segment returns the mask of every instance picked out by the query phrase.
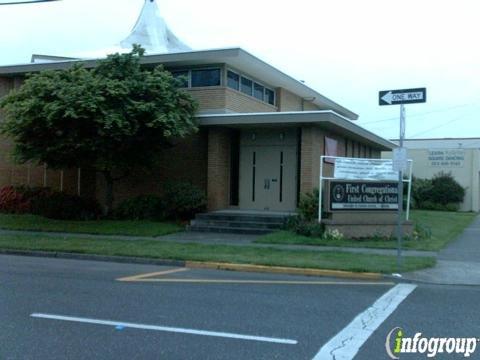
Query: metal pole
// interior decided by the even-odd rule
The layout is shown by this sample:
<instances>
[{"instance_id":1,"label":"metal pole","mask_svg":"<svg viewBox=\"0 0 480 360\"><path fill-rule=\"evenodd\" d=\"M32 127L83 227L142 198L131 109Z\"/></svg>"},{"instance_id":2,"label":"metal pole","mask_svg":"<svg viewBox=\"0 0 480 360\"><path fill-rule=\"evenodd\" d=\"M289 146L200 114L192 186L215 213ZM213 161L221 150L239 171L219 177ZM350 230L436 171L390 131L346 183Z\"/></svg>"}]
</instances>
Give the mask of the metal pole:
<instances>
[{"instance_id":1,"label":"metal pole","mask_svg":"<svg viewBox=\"0 0 480 360\"><path fill-rule=\"evenodd\" d=\"M402 248L403 230L402 221L403 199L403 174L401 170L399 171L398 186L398 203L397 226L397 266L398 272L400 275L402 268ZM405 134L405 108L403 104L401 104L400 109L400 137L399 144L400 148L403 148L403 142Z\"/></svg>"},{"instance_id":2,"label":"metal pole","mask_svg":"<svg viewBox=\"0 0 480 360\"><path fill-rule=\"evenodd\" d=\"M322 219L322 203L323 183L323 162L324 156L321 156L320 159L320 166L319 185L319 202L318 219L318 223L321 223Z\"/></svg>"},{"instance_id":3,"label":"metal pole","mask_svg":"<svg viewBox=\"0 0 480 360\"><path fill-rule=\"evenodd\" d=\"M406 220L408 221L409 219L411 203L411 194L412 176L412 170L413 164L410 160L410 162L408 162L409 166L409 176L408 189L408 193L406 215Z\"/></svg>"}]
</instances>

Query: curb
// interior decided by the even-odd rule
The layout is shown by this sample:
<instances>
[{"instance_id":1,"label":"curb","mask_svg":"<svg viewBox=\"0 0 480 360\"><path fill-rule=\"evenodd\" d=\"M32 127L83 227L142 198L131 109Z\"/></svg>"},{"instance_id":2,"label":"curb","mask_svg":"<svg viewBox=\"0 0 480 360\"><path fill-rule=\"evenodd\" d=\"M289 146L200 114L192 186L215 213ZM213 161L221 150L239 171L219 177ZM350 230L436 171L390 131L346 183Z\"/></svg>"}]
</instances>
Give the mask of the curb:
<instances>
[{"instance_id":1,"label":"curb","mask_svg":"<svg viewBox=\"0 0 480 360\"><path fill-rule=\"evenodd\" d=\"M383 279L383 275L379 273L361 273L336 270L317 269L309 268L302 268L284 267L260 265L242 264L207 262L186 261L184 266L189 268L204 269L227 270L234 271L253 272L283 274L313 276L323 276L355 279L368 280L379 280Z\"/></svg>"},{"instance_id":2,"label":"curb","mask_svg":"<svg viewBox=\"0 0 480 360\"><path fill-rule=\"evenodd\" d=\"M166 266L185 267L196 269L207 269L237 271L295 275L314 276L321 276L367 280L382 280L385 275L378 273L361 273L336 270L285 267L258 265L226 263L171 260L154 259L133 257L113 256L87 254L40 251L12 250L0 249L0 254L7 255L11 255L37 257L67 259L111 262Z\"/></svg>"}]
</instances>

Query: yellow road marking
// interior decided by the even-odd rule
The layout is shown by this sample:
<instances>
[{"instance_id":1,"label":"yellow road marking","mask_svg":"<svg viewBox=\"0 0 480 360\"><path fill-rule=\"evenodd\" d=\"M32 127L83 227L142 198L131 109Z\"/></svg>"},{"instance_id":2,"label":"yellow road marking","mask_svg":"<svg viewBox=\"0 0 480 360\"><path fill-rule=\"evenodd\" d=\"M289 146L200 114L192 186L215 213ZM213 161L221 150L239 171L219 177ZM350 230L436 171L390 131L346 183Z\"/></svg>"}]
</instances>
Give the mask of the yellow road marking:
<instances>
[{"instance_id":1,"label":"yellow road marking","mask_svg":"<svg viewBox=\"0 0 480 360\"><path fill-rule=\"evenodd\" d=\"M277 280L279 281L271 280L241 280L219 279L194 279L152 278L143 278L141 279L131 280L129 281L148 282L173 283L191 283L214 284L254 284L277 285L334 285L357 286L364 286L368 285L375 286L390 286L396 284L393 282L351 282L319 281L287 281Z\"/></svg>"},{"instance_id":2,"label":"yellow road marking","mask_svg":"<svg viewBox=\"0 0 480 360\"><path fill-rule=\"evenodd\" d=\"M128 282L139 281L143 281L148 280L145 278L148 278L156 276L160 276L179 272L187 271L190 269L186 268L176 268L174 269L173 269L157 272L141 274L133 276L118 278L117 281Z\"/></svg>"}]
</instances>

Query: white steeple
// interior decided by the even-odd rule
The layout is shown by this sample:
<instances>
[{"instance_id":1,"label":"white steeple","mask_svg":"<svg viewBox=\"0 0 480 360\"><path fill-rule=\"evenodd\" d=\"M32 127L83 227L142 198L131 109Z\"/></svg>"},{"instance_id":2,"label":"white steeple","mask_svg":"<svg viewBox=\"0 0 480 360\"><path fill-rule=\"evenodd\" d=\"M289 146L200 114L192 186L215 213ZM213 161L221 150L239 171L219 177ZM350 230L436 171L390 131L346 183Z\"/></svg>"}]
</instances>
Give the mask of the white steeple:
<instances>
[{"instance_id":1,"label":"white steeple","mask_svg":"<svg viewBox=\"0 0 480 360\"><path fill-rule=\"evenodd\" d=\"M183 43L173 34L160 14L157 4L155 0L145 0L145 2L139 17L130 35L122 41L120 43L121 47L125 49L131 50L133 44L140 44L149 54L160 53L179 52L191 50L190 48Z\"/></svg>"}]
</instances>

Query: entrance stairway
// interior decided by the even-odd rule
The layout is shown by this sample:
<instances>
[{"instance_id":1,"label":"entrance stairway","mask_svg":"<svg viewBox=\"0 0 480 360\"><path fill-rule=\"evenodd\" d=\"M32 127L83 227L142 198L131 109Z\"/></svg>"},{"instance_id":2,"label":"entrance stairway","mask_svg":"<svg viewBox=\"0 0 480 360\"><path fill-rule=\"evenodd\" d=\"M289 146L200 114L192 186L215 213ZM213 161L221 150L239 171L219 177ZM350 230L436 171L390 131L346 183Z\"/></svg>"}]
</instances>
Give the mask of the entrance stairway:
<instances>
[{"instance_id":1,"label":"entrance stairway","mask_svg":"<svg viewBox=\"0 0 480 360\"><path fill-rule=\"evenodd\" d=\"M224 233L247 234L258 235L270 233L282 229L288 217L294 214L286 213L266 212L254 211L250 212L244 211L226 210L197 214L195 218L188 227L188 231L199 232L211 232Z\"/></svg>"}]
</instances>

